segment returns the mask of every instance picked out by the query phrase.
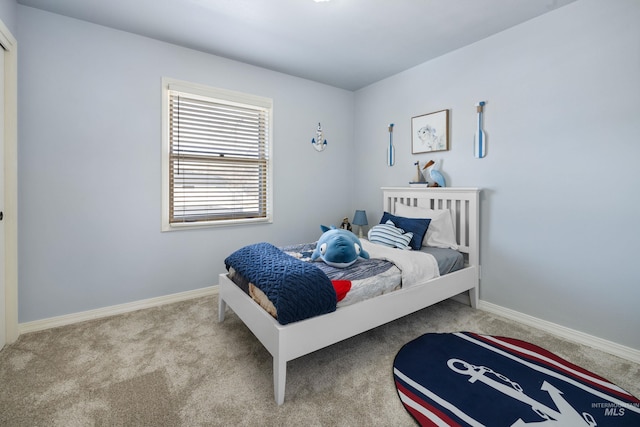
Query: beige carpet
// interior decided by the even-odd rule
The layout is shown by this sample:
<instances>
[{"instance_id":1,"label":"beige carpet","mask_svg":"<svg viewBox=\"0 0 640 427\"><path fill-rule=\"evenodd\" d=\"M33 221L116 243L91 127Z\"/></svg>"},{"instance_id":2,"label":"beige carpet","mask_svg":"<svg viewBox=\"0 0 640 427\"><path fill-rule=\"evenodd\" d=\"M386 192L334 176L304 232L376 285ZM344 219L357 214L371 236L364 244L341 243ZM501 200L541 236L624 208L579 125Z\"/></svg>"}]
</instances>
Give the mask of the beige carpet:
<instances>
[{"instance_id":1,"label":"beige carpet","mask_svg":"<svg viewBox=\"0 0 640 427\"><path fill-rule=\"evenodd\" d=\"M591 348L575 344L452 301L446 301L384 326L290 362L288 366L285 404L279 408L273 400L272 358L233 313L229 312L224 323L217 324L217 297L206 297L165 306L25 335L0 353L0 426L342 426L415 426L396 395L391 371L394 356L403 344L427 332L468 331L519 338L541 346L615 383L636 396L640 396L640 366Z\"/></svg>"}]
</instances>

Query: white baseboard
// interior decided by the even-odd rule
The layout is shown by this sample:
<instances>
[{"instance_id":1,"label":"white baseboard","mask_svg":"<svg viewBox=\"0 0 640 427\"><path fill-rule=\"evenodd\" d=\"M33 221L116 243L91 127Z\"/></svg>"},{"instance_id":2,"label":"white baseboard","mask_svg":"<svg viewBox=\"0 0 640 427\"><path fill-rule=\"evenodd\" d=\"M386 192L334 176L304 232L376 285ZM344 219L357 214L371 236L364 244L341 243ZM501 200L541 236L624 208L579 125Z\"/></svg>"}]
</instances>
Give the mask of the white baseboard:
<instances>
[{"instance_id":1,"label":"white baseboard","mask_svg":"<svg viewBox=\"0 0 640 427\"><path fill-rule=\"evenodd\" d=\"M153 298L92 310L60 316L28 322L18 324L18 333L20 334L38 331L67 325L100 318L108 317L116 315L177 302L209 295L217 294L218 290L218 286L211 286L209 287Z\"/></svg>"},{"instance_id":2,"label":"white baseboard","mask_svg":"<svg viewBox=\"0 0 640 427\"><path fill-rule=\"evenodd\" d=\"M88 320L97 319L168 304L218 293L218 285L204 288L128 303L56 317L18 324L18 333L23 334L76 323ZM580 344L586 345L625 359L640 364L640 350L634 349L550 322L533 317L480 299L479 309L537 328ZM469 305L468 295L464 293L452 298L457 301Z\"/></svg>"},{"instance_id":3,"label":"white baseboard","mask_svg":"<svg viewBox=\"0 0 640 427\"><path fill-rule=\"evenodd\" d=\"M480 299L479 304L479 309L534 327L577 343L585 345L625 359L635 363L640 363L640 350L634 349L572 329L550 322L533 317Z\"/></svg>"}]
</instances>

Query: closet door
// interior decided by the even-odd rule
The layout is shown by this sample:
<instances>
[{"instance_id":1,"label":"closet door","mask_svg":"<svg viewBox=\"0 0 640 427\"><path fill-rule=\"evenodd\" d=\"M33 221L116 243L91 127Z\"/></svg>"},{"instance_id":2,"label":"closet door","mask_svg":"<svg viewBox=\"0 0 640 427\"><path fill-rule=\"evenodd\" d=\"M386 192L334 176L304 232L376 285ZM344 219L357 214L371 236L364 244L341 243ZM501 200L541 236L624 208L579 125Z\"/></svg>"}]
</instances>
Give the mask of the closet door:
<instances>
[{"instance_id":1,"label":"closet door","mask_svg":"<svg viewBox=\"0 0 640 427\"><path fill-rule=\"evenodd\" d=\"M0 46L0 140L0 273L0 349L6 344L6 308L5 259L6 255L5 250L5 223L4 219L5 201L5 175L4 164L5 141L4 139L5 129L4 116L5 118L4 106L5 102L4 89L4 84L5 80L4 75L4 62L5 50Z\"/></svg>"},{"instance_id":2,"label":"closet door","mask_svg":"<svg viewBox=\"0 0 640 427\"><path fill-rule=\"evenodd\" d=\"M0 19L0 209L3 217L0 223L0 347L7 343L12 343L18 339L18 300L17 295L18 261L17 249L18 245L17 232L18 227L17 200L17 166L18 162L17 145L17 41Z\"/></svg>"}]
</instances>

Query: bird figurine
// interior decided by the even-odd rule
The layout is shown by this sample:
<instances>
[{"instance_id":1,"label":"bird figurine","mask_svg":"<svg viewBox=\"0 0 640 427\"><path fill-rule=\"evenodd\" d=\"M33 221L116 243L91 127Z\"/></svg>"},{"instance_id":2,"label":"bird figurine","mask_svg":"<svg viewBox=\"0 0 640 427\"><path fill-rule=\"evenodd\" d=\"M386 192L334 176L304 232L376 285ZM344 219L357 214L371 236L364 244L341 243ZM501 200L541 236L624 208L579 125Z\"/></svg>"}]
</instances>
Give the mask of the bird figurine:
<instances>
[{"instance_id":1,"label":"bird figurine","mask_svg":"<svg viewBox=\"0 0 640 427\"><path fill-rule=\"evenodd\" d=\"M445 179L441 172L437 170L436 162L432 160L428 161L423 168L423 170L429 169L429 175L432 182L428 183L430 187L445 187Z\"/></svg>"}]
</instances>

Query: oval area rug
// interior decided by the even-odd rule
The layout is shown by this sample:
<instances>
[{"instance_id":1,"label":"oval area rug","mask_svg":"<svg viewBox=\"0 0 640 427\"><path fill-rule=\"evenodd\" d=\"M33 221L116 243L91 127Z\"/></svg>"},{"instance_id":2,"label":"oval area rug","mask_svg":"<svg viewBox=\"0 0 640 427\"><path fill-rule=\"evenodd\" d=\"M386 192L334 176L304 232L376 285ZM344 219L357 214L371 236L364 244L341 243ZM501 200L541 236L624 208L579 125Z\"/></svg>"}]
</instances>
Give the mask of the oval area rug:
<instances>
[{"instance_id":1,"label":"oval area rug","mask_svg":"<svg viewBox=\"0 0 640 427\"><path fill-rule=\"evenodd\" d=\"M395 357L393 372L398 395L406 409L421 426L504 426L549 425L566 427L581 426L640 426L640 400L603 378L565 360L542 348L517 339L461 332L457 333L428 333L404 345Z\"/></svg>"}]
</instances>

